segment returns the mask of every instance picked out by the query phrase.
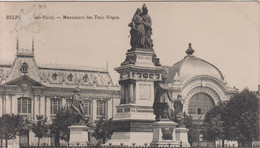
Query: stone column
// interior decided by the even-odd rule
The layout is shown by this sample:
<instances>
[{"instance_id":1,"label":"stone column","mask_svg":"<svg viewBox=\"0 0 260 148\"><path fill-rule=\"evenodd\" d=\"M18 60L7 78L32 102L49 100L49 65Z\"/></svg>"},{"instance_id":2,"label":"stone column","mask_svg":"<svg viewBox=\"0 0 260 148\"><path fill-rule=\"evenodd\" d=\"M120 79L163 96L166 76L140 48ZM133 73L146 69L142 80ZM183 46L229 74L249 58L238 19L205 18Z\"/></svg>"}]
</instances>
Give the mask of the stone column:
<instances>
[{"instance_id":1,"label":"stone column","mask_svg":"<svg viewBox=\"0 0 260 148\"><path fill-rule=\"evenodd\" d=\"M37 99L38 105L37 103L38 110L37 114L40 115L41 115L40 110L41 112L41 96L38 96Z\"/></svg>"},{"instance_id":2,"label":"stone column","mask_svg":"<svg viewBox=\"0 0 260 148\"><path fill-rule=\"evenodd\" d=\"M11 113L11 109L10 111L11 107L11 103L10 96L8 95L6 95L5 100L5 112L6 114L10 114Z\"/></svg>"},{"instance_id":3,"label":"stone column","mask_svg":"<svg viewBox=\"0 0 260 148\"><path fill-rule=\"evenodd\" d=\"M40 99L40 115L45 115L45 96L41 96Z\"/></svg>"},{"instance_id":4,"label":"stone column","mask_svg":"<svg viewBox=\"0 0 260 148\"><path fill-rule=\"evenodd\" d=\"M12 110L13 106L13 99L12 101L13 96L11 95L7 95L9 96L10 104L10 113L12 113L12 112L13 108Z\"/></svg>"},{"instance_id":5,"label":"stone column","mask_svg":"<svg viewBox=\"0 0 260 148\"><path fill-rule=\"evenodd\" d=\"M130 83L129 86L129 103L133 103L134 101L134 95L133 90L134 92L133 83Z\"/></svg>"},{"instance_id":6,"label":"stone column","mask_svg":"<svg viewBox=\"0 0 260 148\"><path fill-rule=\"evenodd\" d=\"M12 98L12 112L13 114L17 114L17 110L18 106L17 101L18 103L17 98L18 100L17 95L14 95Z\"/></svg>"},{"instance_id":7,"label":"stone column","mask_svg":"<svg viewBox=\"0 0 260 148\"><path fill-rule=\"evenodd\" d=\"M39 112L39 107L38 96L34 96L34 117L36 120L36 115L40 115L38 114Z\"/></svg>"},{"instance_id":8,"label":"stone column","mask_svg":"<svg viewBox=\"0 0 260 148\"><path fill-rule=\"evenodd\" d=\"M36 119L35 116L35 96L32 96L32 118L35 119Z\"/></svg>"},{"instance_id":9,"label":"stone column","mask_svg":"<svg viewBox=\"0 0 260 148\"><path fill-rule=\"evenodd\" d=\"M91 101L93 102L92 105L92 117L93 121L95 121L97 117L97 101L98 100L94 99Z\"/></svg>"},{"instance_id":10,"label":"stone column","mask_svg":"<svg viewBox=\"0 0 260 148\"><path fill-rule=\"evenodd\" d=\"M3 102L2 104L3 100L2 95L0 95L0 108L1 106L0 111L0 116L4 115L3 114Z\"/></svg>"},{"instance_id":11,"label":"stone column","mask_svg":"<svg viewBox=\"0 0 260 148\"><path fill-rule=\"evenodd\" d=\"M129 104L129 86L127 85L125 85L125 90L124 88L125 94L125 104Z\"/></svg>"},{"instance_id":12,"label":"stone column","mask_svg":"<svg viewBox=\"0 0 260 148\"><path fill-rule=\"evenodd\" d=\"M62 97L61 101L61 105L63 108L66 104L66 99L63 97Z\"/></svg>"},{"instance_id":13,"label":"stone column","mask_svg":"<svg viewBox=\"0 0 260 148\"><path fill-rule=\"evenodd\" d=\"M2 114L5 114L6 112L6 95L2 95L2 101L3 99L2 104Z\"/></svg>"},{"instance_id":14,"label":"stone column","mask_svg":"<svg viewBox=\"0 0 260 148\"><path fill-rule=\"evenodd\" d=\"M107 110L106 108L107 115L107 119L113 118L111 117L113 116L112 113L113 108L112 103L112 98L111 98L107 100Z\"/></svg>"},{"instance_id":15,"label":"stone column","mask_svg":"<svg viewBox=\"0 0 260 148\"><path fill-rule=\"evenodd\" d=\"M50 121L50 117L51 111L50 113L51 107L51 102L50 97L46 97L46 116L48 119L48 121Z\"/></svg>"},{"instance_id":16,"label":"stone column","mask_svg":"<svg viewBox=\"0 0 260 148\"><path fill-rule=\"evenodd\" d=\"M124 88L124 85L121 85L121 95L120 104L125 104L125 97L124 90L125 92Z\"/></svg>"}]
</instances>

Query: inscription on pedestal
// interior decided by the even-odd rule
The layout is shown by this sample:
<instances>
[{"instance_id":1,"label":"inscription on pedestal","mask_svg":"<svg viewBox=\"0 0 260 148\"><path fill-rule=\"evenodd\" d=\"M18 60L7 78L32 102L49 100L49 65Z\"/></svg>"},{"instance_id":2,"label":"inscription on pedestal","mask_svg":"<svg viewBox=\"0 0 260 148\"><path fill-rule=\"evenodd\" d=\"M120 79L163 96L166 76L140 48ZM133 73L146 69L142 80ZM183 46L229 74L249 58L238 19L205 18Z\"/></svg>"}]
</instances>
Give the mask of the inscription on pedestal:
<instances>
[{"instance_id":1,"label":"inscription on pedestal","mask_svg":"<svg viewBox=\"0 0 260 148\"><path fill-rule=\"evenodd\" d=\"M137 55L136 64L136 65L141 66L145 66L154 67L154 63L152 61L152 56L141 55Z\"/></svg>"},{"instance_id":2,"label":"inscription on pedestal","mask_svg":"<svg viewBox=\"0 0 260 148\"><path fill-rule=\"evenodd\" d=\"M140 100L150 100L151 96L151 85L147 84L140 84Z\"/></svg>"}]
</instances>

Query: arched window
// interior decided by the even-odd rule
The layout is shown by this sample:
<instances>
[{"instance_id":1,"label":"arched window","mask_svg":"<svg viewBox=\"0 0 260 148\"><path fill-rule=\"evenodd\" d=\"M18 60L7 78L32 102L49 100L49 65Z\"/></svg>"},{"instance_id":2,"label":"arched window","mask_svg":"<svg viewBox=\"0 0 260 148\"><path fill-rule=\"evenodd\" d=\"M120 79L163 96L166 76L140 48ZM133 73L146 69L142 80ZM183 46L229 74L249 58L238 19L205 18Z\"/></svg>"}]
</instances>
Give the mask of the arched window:
<instances>
[{"instance_id":1,"label":"arched window","mask_svg":"<svg viewBox=\"0 0 260 148\"><path fill-rule=\"evenodd\" d=\"M88 75L86 74L83 78L83 80L85 83L88 82Z\"/></svg>"},{"instance_id":2,"label":"arched window","mask_svg":"<svg viewBox=\"0 0 260 148\"><path fill-rule=\"evenodd\" d=\"M18 99L18 113L21 114L31 114L31 110L32 104L31 98L23 97L19 98Z\"/></svg>"},{"instance_id":3,"label":"arched window","mask_svg":"<svg viewBox=\"0 0 260 148\"><path fill-rule=\"evenodd\" d=\"M68 77L67 78L69 82L70 80L70 83L73 79L73 75L71 74L70 73Z\"/></svg>"},{"instance_id":4,"label":"arched window","mask_svg":"<svg viewBox=\"0 0 260 148\"><path fill-rule=\"evenodd\" d=\"M28 72L28 64L24 62L21 67L20 70L23 74L24 72L24 74Z\"/></svg>"},{"instance_id":5,"label":"arched window","mask_svg":"<svg viewBox=\"0 0 260 148\"><path fill-rule=\"evenodd\" d=\"M57 73L55 73L52 75L52 78L55 82L57 79Z\"/></svg>"},{"instance_id":6,"label":"arched window","mask_svg":"<svg viewBox=\"0 0 260 148\"><path fill-rule=\"evenodd\" d=\"M214 102L212 98L207 94L205 93L200 93L202 92L198 93L192 96L189 102L188 109L188 113L191 114L205 114L211 109L214 107Z\"/></svg>"}]
</instances>

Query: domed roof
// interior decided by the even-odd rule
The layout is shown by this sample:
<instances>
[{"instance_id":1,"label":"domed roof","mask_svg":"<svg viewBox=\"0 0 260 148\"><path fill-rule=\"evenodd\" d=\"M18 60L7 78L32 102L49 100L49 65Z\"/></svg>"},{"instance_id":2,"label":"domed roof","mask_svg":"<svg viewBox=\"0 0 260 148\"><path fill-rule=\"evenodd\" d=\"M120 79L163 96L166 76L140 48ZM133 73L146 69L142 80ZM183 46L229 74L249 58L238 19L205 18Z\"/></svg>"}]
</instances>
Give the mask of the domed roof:
<instances>
[{"instance_id":1,"label":"domed roof","mask_svg":"<svg viewBox=\"0 0 260 148\"><path fill-rule=\"evenodd\" d=\"M217 67L206 61L196 57L193 55L192 55L194 51L191 46L191 44L189 44L189 48L186 51L187 55L185 58L180 61L176 63L168 69L168 72L166 76L166 83L173 83L173 82L178 80L182 82L189 79L193 77L200 76L210 76L215 78L221 81L225 79L224 78L221 72Z\"/></svg>"}]
</instances>

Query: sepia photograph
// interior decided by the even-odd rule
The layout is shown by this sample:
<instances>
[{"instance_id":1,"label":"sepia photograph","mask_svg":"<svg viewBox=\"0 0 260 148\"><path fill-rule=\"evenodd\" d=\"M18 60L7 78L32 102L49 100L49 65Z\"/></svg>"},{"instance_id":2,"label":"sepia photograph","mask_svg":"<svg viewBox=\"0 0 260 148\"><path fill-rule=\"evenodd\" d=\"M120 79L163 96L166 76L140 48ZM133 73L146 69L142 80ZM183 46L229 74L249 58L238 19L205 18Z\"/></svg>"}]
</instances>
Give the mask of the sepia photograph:
<instances>
[{"instance_id":1,"label":"sepia photograph","mask_svg":"<svg viewBox=\"0 0 260 148\"><path fill-rule=\"evenodd\" d=\"M15 2L0 2L0 148L46 148L73 147L96 148L129 147L157 148L161 147L178 148L189 148L202 147L206 148L221 147L260 147L260 114L259 55L260 11L258 1L229 1L223 2L217 1L153 2L149 1L137 2L64 2Z\"/></svg>"}]
</instances>

